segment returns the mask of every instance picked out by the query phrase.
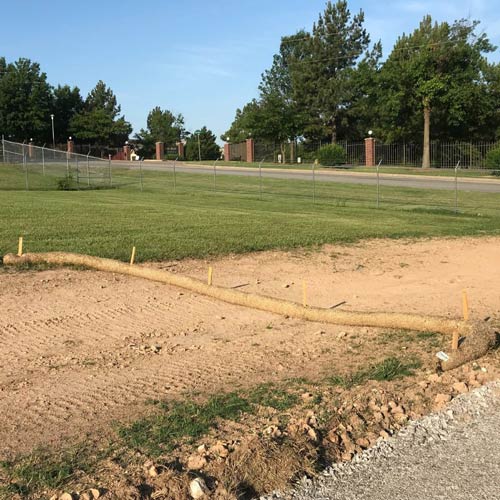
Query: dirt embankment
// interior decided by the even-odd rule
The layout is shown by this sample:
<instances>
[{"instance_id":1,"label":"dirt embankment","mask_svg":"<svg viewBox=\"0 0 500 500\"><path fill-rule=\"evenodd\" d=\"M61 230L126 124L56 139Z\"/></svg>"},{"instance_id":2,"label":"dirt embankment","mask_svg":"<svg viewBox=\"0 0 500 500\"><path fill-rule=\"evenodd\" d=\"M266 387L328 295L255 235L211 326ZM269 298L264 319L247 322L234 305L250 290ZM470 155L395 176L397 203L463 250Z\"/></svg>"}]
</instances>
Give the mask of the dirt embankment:
<instances>
[{"instance_id":1,"label":"dirt embankment","mask_svg":"<svg viewBox=\"0 0 500 500\"><path fill-rule=\"evenodd\" d=\"M345 328L298 321L230 305L143 280L88 271L50 270L39 272L1 271L0 304L0 456L30 450L34 445L59 443L70 437L105 431L113 420L129 420L143 413L145 400L175 397L198 392L209 393L294 377L319 378L334 368L338 372L350 371L398 352L396 343L374 351L373 342L381 332L364 328ZM422 241L372 241L353 246L328 246L319 251L271 252L211 260L216 284L302 302L302 281L306 281L308 303L322 308L338 305L347 310L385 310L459 317L461 313L461 290L467 288L473 317L500 316L500 238ZM161 264L156 266L196 277L206 277L208 261L187 261Z\"/></svg>"}]
</instances>

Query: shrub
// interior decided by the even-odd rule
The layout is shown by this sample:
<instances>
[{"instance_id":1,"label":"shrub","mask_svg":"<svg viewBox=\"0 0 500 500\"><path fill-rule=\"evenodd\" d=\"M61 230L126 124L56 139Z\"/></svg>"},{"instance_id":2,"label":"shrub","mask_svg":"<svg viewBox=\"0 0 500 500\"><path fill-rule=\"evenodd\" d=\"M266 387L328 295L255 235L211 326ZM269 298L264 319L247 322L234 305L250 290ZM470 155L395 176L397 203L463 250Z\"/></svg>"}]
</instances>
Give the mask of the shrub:
<instances>
[{"instance_id":1,"label":"shrub","mask_svg":"<svg viewBox=\"0 0 500 500\"><path fill-rule=\"evenodd\" d=\"M346 161L346 154L344 149L342 146L335 144L332 144L321 147L318 152L318 159L320 164L324 166L332 166L344 164Z\"/></svg>"},{"instance_id":2,"label":"shrub","mask_svg":"<svg viewBox=\"0 0 500 500\"><path fill-rule=\"evenodd\" d=\"M485 160L485 164L486 168L493 169L500 169L500 147L490 150L487 154Z\"/></svg>"}]
</instances>

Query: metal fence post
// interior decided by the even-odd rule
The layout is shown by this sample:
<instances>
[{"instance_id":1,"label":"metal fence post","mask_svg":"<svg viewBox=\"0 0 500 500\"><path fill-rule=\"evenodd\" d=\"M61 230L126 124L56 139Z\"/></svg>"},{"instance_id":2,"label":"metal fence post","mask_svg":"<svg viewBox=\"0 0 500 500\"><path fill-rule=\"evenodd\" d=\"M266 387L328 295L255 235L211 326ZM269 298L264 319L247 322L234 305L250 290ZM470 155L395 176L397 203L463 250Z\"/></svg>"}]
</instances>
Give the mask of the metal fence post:
<instances>
[{"instance_id":1,"label":"metal fence post","mask_svg":"<svg viewBox=\"0 0 500 500\"><path fill-rule=\"evenodd\" d=\"M5 165L6 161L5 145L5 141L3 133L2 135L2 148L3 162Z\"/></svg>"},{"instance_id":2,"label":"metal fence post","mask_svg":"<svg viewBox=\"0 0 500 500\"><path fill-rule=\"evenodd\" d=\"M264 157L259 164L259 188L260 200L262 200L262 165L265 159L265 157Z\"/></svg>"},{"instance_id":3,"label":"metal fence post","mask_svg":"<svg viewBox=\"0 0 500 500\"><path fill-rule=\"evenodd\" d=\"M312 171L313 189L313 203L315 203L316 199L316 184L315 173L315 169L318 160L315 160L313 163L312 167Z\"/></svg>"},{"instance_id":4,"label":"metal fence post","mask_svg":"<svg viewBox=\"0 0 500 500\"><path fill-rule=\"evenodd\" d=\"M112 174L111 163L111 159L112 155L110 153L108 156L108 161L109 179L109 184L111 188L112 186Z\"/></svg>"},{"instance_id":5,"label":"metal fence post","mask_svg":"<svg viewBox=\"0 0 500 500\"><path fill-rule=\"evenodd\" d=\"M90 150L87 155L86 167L87 175L87 184L89 188L90 186L90 175L89 164L89 160Z\"/></svg>"},{"instance_id":6,"label":"metal fence post","mask_svg":"<svg viewBox=\"0 0 500 500\"><path fill-rule=\"evenodd\" d=\"M66 161L67 159L66 166L67 174L67 178L69 181L70 174L69 161L69 157L67 154Z\"/></svg>"},{"instance_id":7,"label":"metal fence post","mask_svg":"<svg viewBox=\"0 0 500 500\"><path fill-rule=\"evenodd\" d=\"M44 177L45 175L45 151L44 153L45 143L42 147L42 173Z\"/></svg>"},{"instance_id":8,"label":"metal fence post","mask_svg":"<svg viewBox=\"0 0 500 500\"><path fill-rule=\"evenodd\" d=\"M455 214L459 213L458 212L458 171L460 164L460 160L459 160L455 168Z\"/></svg>"},{"instance_id":9,"label":"metal fence post","mask_svg":"<svg viewBox=\"0 0 500 500\"><path fill-rule=\"evenodd\" d=\"M140 184L141 192L143 192L143 161L141 158L140 163Z\"/></svg>"},{"instance_id":10,"label":"metal fence post","mask_svg":"<svg viewBox=\"0 0 500 500\"><path fill-rule=\"evenodd\" d=\"M178 157L175 158L173 165L173 176L174 188L174 192L176 192L176 163L178 159Z\"/></svg>"},{"instance_id":11,"label":"metal fence post","mask_svg":"<svg viewBox=\"0 0 500 500\"><path fill-rule=\"evenodd\" d=\"M219 158L217 158L214 163L213 167L214 171L214 192L216 192L217 188L216 182L217 178L217 171L216 166L218 159Z\"/></svg>"},{"instance_id":12,"label":"metal fence post","mask_svg":"<svg viewBox=\"0 0 500 500\"><path fill-rule=\"evenodd\" d=\"M79 170L78 157L75 158L76 166L76 177L77 187L78 191L80 189L79 180Z\"/></svg>"},{"instance_id":13,"label":"metal fence post","mask_svg":"<svg viewBox=\"0 0 500 500\"><path fill-rule=\"evenodd\" d=\"M29 186L28 169L26 155L26 154L23 150L23 164L25 171L25 187L28 192L29 190Z\"/></svg>"},{"instance_id":14,"label":"metal fence post","mask_svg":"<svg viewBox=\"0 0 500 500\"><path fill-rule=\"evenodd\" d=\"M379 169L382 162L382 158L377 165L377 209L379 208L380 204L380 180Z\"/></svg>"}]
</instances>

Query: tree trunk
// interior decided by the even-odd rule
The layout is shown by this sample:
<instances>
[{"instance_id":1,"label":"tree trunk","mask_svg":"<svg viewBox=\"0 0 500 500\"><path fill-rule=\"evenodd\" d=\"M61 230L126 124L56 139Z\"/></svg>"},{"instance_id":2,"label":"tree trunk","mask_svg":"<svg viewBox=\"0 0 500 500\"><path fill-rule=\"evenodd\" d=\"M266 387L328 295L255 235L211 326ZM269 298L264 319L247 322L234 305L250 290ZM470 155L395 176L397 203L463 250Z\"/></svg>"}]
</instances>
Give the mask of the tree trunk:
<instances>
[{"instance_id":1,"label":"tree trunk","mask_svg":"<svg viewBox=\"0 0 500 500\"><path fill-rule=\"evenodd\" d=\"M337 128L336 119L334 118L332 122L332 144L336 144L337 142Z\"/></svg>"},{"instance_id":2,"label":"tree trunk","mask_svg":"<svg viewBox=\"0 0 500 500\"><path fill-rule=\"evenodd\" d=\"M430 168L430 122L431 112L429 100L425 98L424 103L424 130L423 153L422 168Z\"/></svg>"}]
</instances>

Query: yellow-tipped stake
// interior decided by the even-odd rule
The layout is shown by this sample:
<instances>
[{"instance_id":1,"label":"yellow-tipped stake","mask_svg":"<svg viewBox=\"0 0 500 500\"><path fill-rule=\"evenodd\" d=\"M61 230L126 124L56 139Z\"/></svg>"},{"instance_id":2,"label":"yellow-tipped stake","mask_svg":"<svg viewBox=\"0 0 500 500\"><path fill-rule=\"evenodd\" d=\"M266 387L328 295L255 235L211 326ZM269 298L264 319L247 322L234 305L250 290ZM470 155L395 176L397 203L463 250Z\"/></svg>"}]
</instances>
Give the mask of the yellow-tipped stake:
<instances>
[{"instance_id":1,"label":"yellow-tipped stake","mask_svg":"<svg viewBox=\"0 0 500 500\"><path fill-rule=\"evenodd\" d=\"M303 300L303 306L306 307L307 307L307 288L306 283L307 282L303 281Z\"/></svg>"},{"instance_id":2,"label":"yellow-tipped stake","mask_svg":"<svg viewBox=\"0 0 500 500\"><path fill-rule=\"evenodd\" d=\"M130 262L130 265L133 265L134 263L136 251L136 247L134 246L133 245L132 250Z\"/></svg>"},{"instance_id":3,"label":"yellow-tipped stake","mask_svg":"<svg viewBox=\"0 0 500 500\"><path fill-rule=\"evenodd\" d=\"M466 290L463 290L462 293L463 316L465 322L469 320L469 310L468 299Z\"/></svg>"},{"instance_id":4,"label":"yellow-tipped stake","mask_svg":"<svg viewBox=\"0 0 500 500\"><path fill-rule=\"evenodd\" d=\"M23 237L19 237L18 247L18 251L17 255L20 256L22 256L23 252Z\"/></svg>"},{"instance_id":5,"label":"yellow-tipped stake","mask_svg":"<svg viewBox=\"0 0 500 500\"><path fill-rule=\"evenodd\" d=\"M209 266L208 271L208 278L207 282L209 286L211 286L213 281L213 270L211 266Z\"/></svg>"}]
</instances>

